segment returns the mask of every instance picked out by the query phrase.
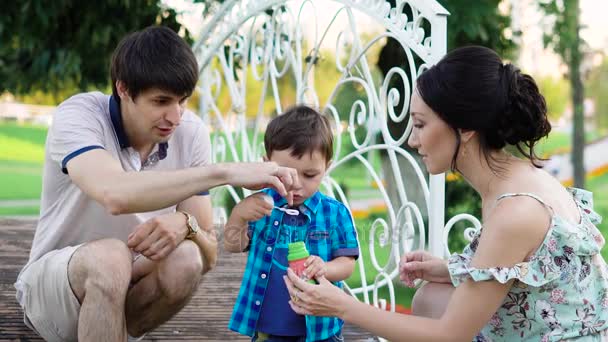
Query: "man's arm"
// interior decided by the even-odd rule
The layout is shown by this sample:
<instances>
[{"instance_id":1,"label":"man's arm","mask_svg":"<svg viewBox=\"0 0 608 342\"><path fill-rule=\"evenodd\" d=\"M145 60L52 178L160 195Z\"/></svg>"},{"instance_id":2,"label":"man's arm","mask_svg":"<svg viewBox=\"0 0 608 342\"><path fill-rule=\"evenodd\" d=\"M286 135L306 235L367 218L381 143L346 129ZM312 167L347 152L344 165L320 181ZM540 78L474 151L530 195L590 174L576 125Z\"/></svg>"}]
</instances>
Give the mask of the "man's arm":
<instances>
[{"instance_id":1,"label":"man's arm","mask_svg":"<svg viewBox=\"0 0 608 342\"><path fill-rule=\"evenodd\" d=\"M218 254L218 244L216 231L213 222L213 214L210 196L194 196L185 200L178 204L177 210L183 211L193 215L196 219L200 228L199 233L197 233L193 239L200 249L203 260L203 274L214 268L217 262Z\"/></svg>"},{"instance_id":2,"label":"man's arm","mask_svg":"<svg viewBox=\"0 0 608 342\"><path fill-rule=\"evenodd\" d=\"M150 211L168 207L181 202L201 192L217 186L228 184L254 189L272 187L291 201L291 196L287 193L294 185L298 187L297 174L293 169L280 167L275 163L270 162L262 163L227 163L204 166L171 171L157 171L125 172L119 162L103 149L94 149L81 154L69 161L66 166L69 174L74 183L88 195L104 206L111 214L116 215L127 213Z\"/></svg>"}]
</instances>

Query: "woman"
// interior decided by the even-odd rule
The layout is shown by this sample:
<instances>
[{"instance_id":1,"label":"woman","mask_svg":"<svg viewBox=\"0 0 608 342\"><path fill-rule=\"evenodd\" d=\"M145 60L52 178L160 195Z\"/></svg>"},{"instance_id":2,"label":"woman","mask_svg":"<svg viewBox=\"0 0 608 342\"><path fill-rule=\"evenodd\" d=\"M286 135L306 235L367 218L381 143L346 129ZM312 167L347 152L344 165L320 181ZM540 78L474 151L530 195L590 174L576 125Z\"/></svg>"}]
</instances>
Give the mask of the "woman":
<instances>
[{"instance_id":1,"label":"woman","mask_svg":"<svg viewBox=\"0 0 608 342\"><path fill-rule=\"evenodd\" d=\"M599 252L605 241L595 226L602 219L592 211L591 193L582 190L565 188L549 174L540 169L534 150L535 143L548 134L551 128L546 116L546 104L533 79L510 64L504 65L496 53L484 47L467 47L454 50L418 78L409 108L414 127L407 143L417 150L430 173L437 174L452 170L459 172L479 194L482 200L483 227L461 254L454 254L447 262L422 251L405 254L400 263L400 278L411 287L415 278L429 281L417 292L413 303L415 315L411 316L382 311L358 301L321 278L318 285L306 284L289 271L286 283L292 299L290 304L297 313L337 317L393 341L503 341L608 340L608 269ZM518 158L503 149L508 145L515 145L524 157Z\"/></svg>"}]
</instances>

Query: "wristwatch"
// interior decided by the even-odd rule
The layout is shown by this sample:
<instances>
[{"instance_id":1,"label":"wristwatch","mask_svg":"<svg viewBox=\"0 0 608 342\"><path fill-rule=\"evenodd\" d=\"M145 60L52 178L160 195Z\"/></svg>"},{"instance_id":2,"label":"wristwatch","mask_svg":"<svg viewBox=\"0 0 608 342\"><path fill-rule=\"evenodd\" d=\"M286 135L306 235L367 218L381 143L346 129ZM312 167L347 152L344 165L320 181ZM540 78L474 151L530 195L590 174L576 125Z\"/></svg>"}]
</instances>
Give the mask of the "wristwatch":
<instances>
[{"instance_id":1,"label":"wristwatch","mask_svg":"<svg viewBox=\"0 0 608 342\"><path fill-rule=\"evenodd\" d=\"M195 217L192 215L184 211L178 211L186 216L186 226L188 229L188 234L186 235L186 239L193 239L199 231L199 226L197 221Z\"/></svg>"}]
</instances>

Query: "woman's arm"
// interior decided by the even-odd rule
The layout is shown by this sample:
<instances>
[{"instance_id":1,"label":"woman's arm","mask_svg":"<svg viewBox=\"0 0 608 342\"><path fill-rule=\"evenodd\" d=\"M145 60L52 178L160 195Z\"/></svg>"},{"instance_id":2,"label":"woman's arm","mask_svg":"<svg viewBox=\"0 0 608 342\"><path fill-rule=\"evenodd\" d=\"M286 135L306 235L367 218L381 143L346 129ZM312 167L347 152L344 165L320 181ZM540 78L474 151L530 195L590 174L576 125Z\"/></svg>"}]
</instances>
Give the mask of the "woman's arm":
<instances>
[{"instance_id":1,"label":"woman's arm","mask_svg":"<svg viewBox=\"0 0 608 342\"><path fill-rule=\"evenodd\" d=\"M368 331L393 341L407 340L420 341L471 341L497 310L512 286L513 280L503 284L497 281L486 281L476 282L469 280L461 284L454 292L442 317L438 320L382 311L376 308L358 301L334 286L325 279L320 279L320 285L307 284L296 277L290 270L286 282L292 299L290 304L296 313L323 316L337 316ZM537 248L543 238L549 223L547 215L535 205L522 205L521 198L518 205L513 201L505 201L498 207L485 225L472 265L479 268L498 266L508 267L524 260L529 253Z\"/></svg>"}]
</instances>

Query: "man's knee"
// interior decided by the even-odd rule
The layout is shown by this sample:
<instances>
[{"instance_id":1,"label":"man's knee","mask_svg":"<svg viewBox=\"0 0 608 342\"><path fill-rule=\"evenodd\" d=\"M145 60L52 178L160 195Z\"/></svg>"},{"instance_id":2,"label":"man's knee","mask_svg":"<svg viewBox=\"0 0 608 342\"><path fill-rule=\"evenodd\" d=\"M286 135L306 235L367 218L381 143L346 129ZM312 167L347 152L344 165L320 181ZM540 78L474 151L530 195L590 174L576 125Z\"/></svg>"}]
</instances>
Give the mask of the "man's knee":
<instances>
[{"instance_id":1,"label":"man's knee","mask_svg":"<svg viewBox=\"0 0 608 342\"><path fill-rule=\"evenodd\" d=\"M69 262L68 271L68 277L73 290L81 303L84 299L88 291L96 290L109 300L123 301L131 278L131 274L132 256L130 251L124 242L116 239L102 239L85 244L76 251Z\"/></svg>"},{"instance_id":2,"label":"man's knee","mask_svg":"<svg viewBox=\"0 0 608 342\"><path fill-rule=\"evenodd\" d=\"M171 302L179 303L190 297L196 288L201 277L201 273L203 268L200 251L197 245L190 240L186 240L179 245L161 264L158 271L158 281L163 294Z\"/></svg>"}]
</instances>

